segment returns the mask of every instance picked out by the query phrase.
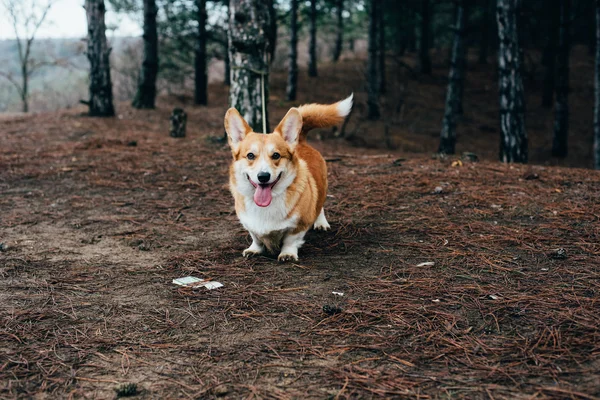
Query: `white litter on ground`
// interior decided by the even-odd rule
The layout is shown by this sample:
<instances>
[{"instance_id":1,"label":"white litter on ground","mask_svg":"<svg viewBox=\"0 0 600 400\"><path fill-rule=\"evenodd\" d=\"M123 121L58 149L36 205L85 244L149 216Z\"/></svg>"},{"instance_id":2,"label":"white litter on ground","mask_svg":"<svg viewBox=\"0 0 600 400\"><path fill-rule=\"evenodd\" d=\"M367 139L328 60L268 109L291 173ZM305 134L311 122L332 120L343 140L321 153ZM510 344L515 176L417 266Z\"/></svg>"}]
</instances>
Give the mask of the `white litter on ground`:
<instances>
[{"instance_id":1,"label":"white litter on ground","mask_svg":"<svg viewBox=\"0 0 600 400\"><path fill-rule=\"evenodd\" d=\"M431 262L433 261L429 262L425 262L415 265L418 267L430 266L434 266L435 264L435 262Z\"/></svg>"},{"instance_id":2,"label":"white litter on ground","mask_svg":"<svg viewBox=\"0 0 600 400\"><path fill-rule=\"evenodd\" d=\"M191 276L183 277L184 278L173 279L172 283L178 285L182 286L195 288L204 287L208 290L216 289L225 286L221 283L216 281L206 281L203 279Z\"/></svg>"},{"instance_id":3,"label":"white litter on ground","mask_svg":"<svg viewBox=\"0 0 600 400\"><path fill-rule=\"evenodd\" d=\"M340 296L344 296L344 294L345 293L341 292L332 291L332 294L335 295Z\"/></svg>"}]
</instances>

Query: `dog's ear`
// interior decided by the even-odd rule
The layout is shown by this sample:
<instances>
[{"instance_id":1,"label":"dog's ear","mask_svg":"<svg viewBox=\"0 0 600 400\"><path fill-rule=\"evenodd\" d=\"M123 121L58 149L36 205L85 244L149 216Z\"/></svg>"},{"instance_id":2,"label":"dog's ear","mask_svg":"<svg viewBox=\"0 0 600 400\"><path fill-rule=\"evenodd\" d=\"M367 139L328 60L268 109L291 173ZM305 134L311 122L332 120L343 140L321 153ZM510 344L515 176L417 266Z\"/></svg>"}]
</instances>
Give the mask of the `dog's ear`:
<instances>
[{"instance_id":1,"label":"dog's ear","mask_svg":"<svg viewBox=\"0 0 600 400\"><path fill-rule=\"evenodd\" d=\"M235 108L230 108L227 112L225 116L224 123L225 129L228 135L228 141L230 146L234 151L238 149L239 144L246 136L252 130L248 124Z\"/></svg>"},{"instance_id":2,"label":"dog's ear","mask_svg":"<svg viewBox=\"0 0 600 400\"><path fill-rule=\"evenodd\" d=\"M297 108L291 108L276 128L275 131L279 133L292 149L297 145L302 128L303 123L302 116Z\"/></svg>"}]
</instances>

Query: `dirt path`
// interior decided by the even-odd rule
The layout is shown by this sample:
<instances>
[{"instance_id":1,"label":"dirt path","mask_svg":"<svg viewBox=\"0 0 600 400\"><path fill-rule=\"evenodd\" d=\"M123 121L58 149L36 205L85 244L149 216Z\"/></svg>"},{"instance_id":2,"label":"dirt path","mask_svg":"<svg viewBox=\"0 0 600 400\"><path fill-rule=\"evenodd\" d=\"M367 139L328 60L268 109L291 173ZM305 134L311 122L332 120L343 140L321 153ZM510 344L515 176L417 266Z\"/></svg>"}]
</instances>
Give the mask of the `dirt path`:
<instances>
[{"instance_id":1,"label":"dirt path","mask_svg":"<svg viewBox=\"0 0 600 400\"><path fill-rule=\"evenodd\" d=\"M600 398L600 220L600 174L589 171L467 162L463 165L420 157L398 160L399 154L378 154L334 141L315 142L329 160L330 196L326 207L333 230L327 233L310 232L299 263L280 265L273 258L244 259L240 256L249 239L236 220L227 186L228 149L205 138L221 134L217 109L191 110L189 137L180 141L166 137L167 106L154 113L127 111L117 120L99 120L80 117L74 112L7 119L0 122L0 241L9 247L0 256L0 398L112 398L123 383L135 383L142 398L264 397L268 398L387 397L410 398ZM218 280L226 286L214 291L181 289L171 284L171 279L188 275Z\"/></svg>"}]
</instances>

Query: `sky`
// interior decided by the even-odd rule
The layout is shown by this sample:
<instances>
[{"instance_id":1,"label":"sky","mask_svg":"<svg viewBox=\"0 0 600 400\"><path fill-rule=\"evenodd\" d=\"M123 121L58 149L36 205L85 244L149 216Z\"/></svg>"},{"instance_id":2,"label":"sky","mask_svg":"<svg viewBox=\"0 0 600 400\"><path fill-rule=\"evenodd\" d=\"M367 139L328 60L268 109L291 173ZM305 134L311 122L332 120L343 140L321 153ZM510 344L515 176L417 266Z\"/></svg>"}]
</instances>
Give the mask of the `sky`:
<instances>
[{"instance_id":1,"label":"sky","mask_svg":"<svg viewBox=\"0 0 600 400\"><path fill-rule=\"evenodd\" d=\"M49 12L44 24L39 30L36 39L47 38L82 38L86 36L87 32L87 24L85 11L83 7L84 0L57 0ZM119 27L115 30L106 32L108 36L141 36L142 31L140 23L127 16L119 15L111 11L107 11L106 16L106 22L108 27ZM10 20L7 17L2 1L0 1L0 39L14 39L15 37ZM26 2L37 1L39 0L26 0Z\"/></svg>"}]
</instances>

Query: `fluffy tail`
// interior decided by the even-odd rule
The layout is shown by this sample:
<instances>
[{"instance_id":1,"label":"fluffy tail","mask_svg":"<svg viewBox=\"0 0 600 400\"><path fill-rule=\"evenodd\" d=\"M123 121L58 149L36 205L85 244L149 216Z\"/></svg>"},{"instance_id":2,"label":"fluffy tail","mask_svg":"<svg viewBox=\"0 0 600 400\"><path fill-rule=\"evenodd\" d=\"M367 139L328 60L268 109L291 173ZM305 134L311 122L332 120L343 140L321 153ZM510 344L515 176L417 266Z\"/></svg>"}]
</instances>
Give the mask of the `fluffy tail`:
<instances>
[{"instance_id":1,"label":"fluffy tail","mask_svg":"<svg viewBox=\"0 0 600 400\"><path fill-rule=\"evenodd\" d=\"M305 140L308 132L312 129L330 127L342 122L352 109L353 101L353 93L347 98L331 105L313 104L309 104L298 107L302 117L303 125L299 140Z\"/></svg>"}]
</instances>

